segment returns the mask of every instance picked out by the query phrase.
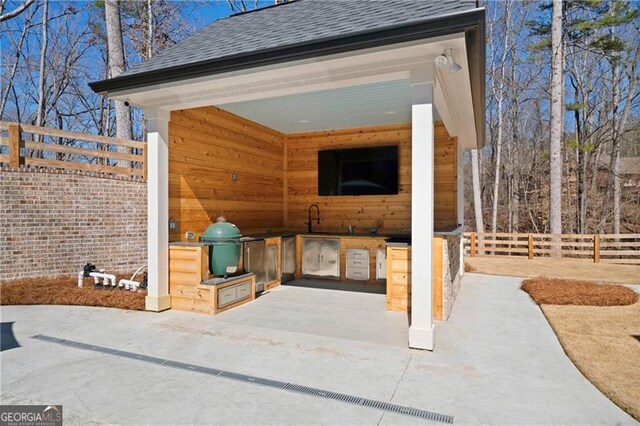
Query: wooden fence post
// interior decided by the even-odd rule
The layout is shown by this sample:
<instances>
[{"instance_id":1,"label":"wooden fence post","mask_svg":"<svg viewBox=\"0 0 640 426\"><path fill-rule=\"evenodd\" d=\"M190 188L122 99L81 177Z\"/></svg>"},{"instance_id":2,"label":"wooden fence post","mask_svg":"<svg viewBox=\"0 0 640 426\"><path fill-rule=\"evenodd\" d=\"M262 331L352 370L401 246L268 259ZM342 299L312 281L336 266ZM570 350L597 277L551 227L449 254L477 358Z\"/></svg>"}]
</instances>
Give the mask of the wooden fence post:
<instances>
[{"instance_id":1,"label":"wooden fence post","mask_svg":"<svg viewBox=\"0 0 640 426\"><path fill-rule=\"evenodd\" d=\"M148 162L147 160L147 156L148 150L146 145L143 149L142 163L143 173L142 177L144 182L147 182L147 176L148 170L147 166Z\"/></svg>"},{"instance_id":2,"label":"wooden fence post","mask_svg":"<svg viewBox=\"0 0 640 426\"><path fill-rule=\"evenodd\" d=\"M21 140L21 128L19 124L11 123L8 127L9 158L9 166L13 168L18 168L23 162L23 158L20 154Z\"/></svg>"},{"instance_id":3,"label":"wooden fence post","mask_svg":"<svg viewBox=\"0 0 640 426\"><path fill-rule=\"evenodd\" d=\"M593 248L593 258L595 263L599 263L600 261L600 236L599 234L595 234L593 239L594 243Z\"/></svg>"},{"instance_id":4,"label":"wooden fence post","mask_svg":"<svg viewBox=\"0 0 640 426\"><path fill-rule=\"evenodd\" d=\"M533 259L534 254L533 237L533 236L530 232L528 235L528 257L529 259Z\"/></svg>"},{"instance_id":5,"label":"wooden fence post","mask_svg":"<svg viewBox=\"0 0 640 426\"><path fill-rule=\"evenodd\" d=\"M475 257L476 243L476 234L477 233L473 232L470 237L470 257Z\"/></svg>"}]
</instances>

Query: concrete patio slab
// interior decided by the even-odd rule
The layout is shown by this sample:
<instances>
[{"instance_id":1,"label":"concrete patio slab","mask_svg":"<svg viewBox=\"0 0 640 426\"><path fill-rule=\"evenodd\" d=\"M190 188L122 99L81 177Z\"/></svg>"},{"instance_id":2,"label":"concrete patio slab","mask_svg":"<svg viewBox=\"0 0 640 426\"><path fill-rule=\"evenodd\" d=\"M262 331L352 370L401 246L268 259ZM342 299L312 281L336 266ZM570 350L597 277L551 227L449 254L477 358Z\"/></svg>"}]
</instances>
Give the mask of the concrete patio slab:
<instances>
[{"instance_id":1,"label":"concrete patio slab","mask_svg":"<svg viewBox=\"0 0 640 426\"><path fill-rule=\"evenodd\" d=\"M384 311L384 295L284 286L251 303L216 316L170 311L158 314L97 308L50 306L2 306L2 322L14 321L13 331L20 347L1 352L1 403L63 403L68 424L93 423L154 424L414 424L424 420L144 362L40 341L30 337L41 334L119 349L151 356L274 379L420 408L454 416L455 424L577 424L635 424L634 420L603 396L577 370L566 357L541 312L519 288L519 279L467 274L449 321L438 325L435 352L416 351L406 348L406 315Z\"/></svg>"}]
</instances>

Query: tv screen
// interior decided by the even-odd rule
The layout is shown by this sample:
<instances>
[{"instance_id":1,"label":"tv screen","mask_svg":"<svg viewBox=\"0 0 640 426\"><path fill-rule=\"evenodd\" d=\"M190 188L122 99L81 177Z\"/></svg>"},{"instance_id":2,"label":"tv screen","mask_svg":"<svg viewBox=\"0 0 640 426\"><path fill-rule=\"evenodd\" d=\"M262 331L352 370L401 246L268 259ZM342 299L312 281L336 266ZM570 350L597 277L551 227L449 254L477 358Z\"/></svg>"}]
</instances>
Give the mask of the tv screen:
<instances>
[{"instance_id":1,"label":"tv screen","mask_svg":"<svg viewBox=\"0 0 640 426\"><path fill-rule=\"evenodd\" d=\"M332 150L323 150L318 152L318 195L323 196L370 195L386 195L398 193L398 146L385 146L379 147Z\"/></svg>"}]
</instances>

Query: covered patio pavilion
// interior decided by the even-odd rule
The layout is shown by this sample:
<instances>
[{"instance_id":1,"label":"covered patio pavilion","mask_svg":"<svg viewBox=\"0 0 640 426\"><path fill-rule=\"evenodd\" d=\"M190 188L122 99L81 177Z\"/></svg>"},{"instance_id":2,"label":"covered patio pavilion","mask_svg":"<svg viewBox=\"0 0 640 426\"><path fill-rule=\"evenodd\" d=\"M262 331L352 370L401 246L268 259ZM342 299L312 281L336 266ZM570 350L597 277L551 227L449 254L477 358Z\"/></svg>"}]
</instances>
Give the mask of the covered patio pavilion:
<instances>
[{"instance_id":1,"label":"covered patio pavilion","mask_svg":"<svg viewBox=\"0 0 640 426\"><path fill-rule=\"evenodd\" d=\"M148 254L149 284L146 308L154 312L170 309L168 247L185 229L172 236L169 227L171 195L170 182L173 146L181 141L171 126L182 112L220 117L233 121L237 117L257 124L260 130L253 133L253 125L238 121L234 125L253 144L271 129L282 138L272 137L271 144L282 152L282 162L274 173L282 174L280 192L273 195L273 203L282 205L275 214L264 226L294 229L304 225L295 221L299 213L288 206L293 192L287 184L292 158L287 150L287 134L366 129L405 124L410 134L406 182L400 184L407 192L403 208L410 213L406 228L411 232L411 277L409 347L433 350L434 342L432 303L433 269L433 237L439 214L434 195L437 191L436 127L443 126L449 139L456 138L456 169L460 168L464 150L484 145L484 9L475 7L475 2L463 1L431 4L371 2L356 9L346 8L344 3L299 1L224 18L118 77L91 84L94 90L111 98L143 108L147 122L148 162ZM463 174L457 173L451 187L447 209L453 212L446 225L463 225ZM215 204L215 211L234 212L234 207L220 207L215 192L209 201L199 197L202 208ZM248 157L225 158L231 170L242 170ZM261 229L254 216L246 215L246 225L235 221L242 229ZM272 31L274 27L290 22L286 34ZM448 62L435 65L443 56ZM214 158L210 167L217 168Z\"/></svg>"}]
</instances>

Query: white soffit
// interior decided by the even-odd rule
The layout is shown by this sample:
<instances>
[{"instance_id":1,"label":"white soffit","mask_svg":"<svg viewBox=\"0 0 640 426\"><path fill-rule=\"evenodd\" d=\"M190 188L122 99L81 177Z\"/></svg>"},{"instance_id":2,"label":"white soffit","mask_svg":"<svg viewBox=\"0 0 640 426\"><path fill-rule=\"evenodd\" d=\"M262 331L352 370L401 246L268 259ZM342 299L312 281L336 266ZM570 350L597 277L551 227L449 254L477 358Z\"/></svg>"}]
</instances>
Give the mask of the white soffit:
<instances>
[{"instance_id":1,"label":"white soffit","mask_svg":"<svg viewBox=\"0 0 640 426\"><path fill-rule=\"evenodd\" d=\"M218 105L220 108L284 133L292 133L336 129L363 127L403 123L409 123L411 119L411 102L409 80L394 80L376 83L277 97Z\"/></svg>"},{"instance_id":2,"label":"white soffit","mask_svg":"<svg viewBox=\"0 0 640 426\"><path fill-rule=\"evenodd\" d=\"M436 106L441 106L441 118L452 134L459 137L464 148L475 147L476 139L469 70L467 61L464 32L447 36L291 62L240 71L160 84L143 88L126 90L110 94L111 98L128 101L144 108L156 108L168 111L215 105L283 131L306 131L380 124L410 122L407 110L394 106L407 96L409 70L433 65L433 59L451 47L456 60L463 69L457 73L439 72L435 95ZM299 105L301 101L313 102L295 111L296 120L286 123L275 115L292 114L281 106L279 111L260 111L248 103L255 103L269 109L277 98L285 105ZM322 129L317 121L320 117L319 108L323 103L327 107L321 112L327 116ZM396 118L379 117L379 112L396 111ZM368 102L389 102L389 105L374 106ZM346 117L353 120L350 124L338 125ZM400 88L397 93L393 93L392 87ZM354 112L357 107L363 110L358 113ZM300 117L299 113L306 113L307 117ZM313 114L316 122L309 118ZM312 100L312 95L320 98ZM268 122L279 123L272 126Z\"/></svg>"}]
</instances>

